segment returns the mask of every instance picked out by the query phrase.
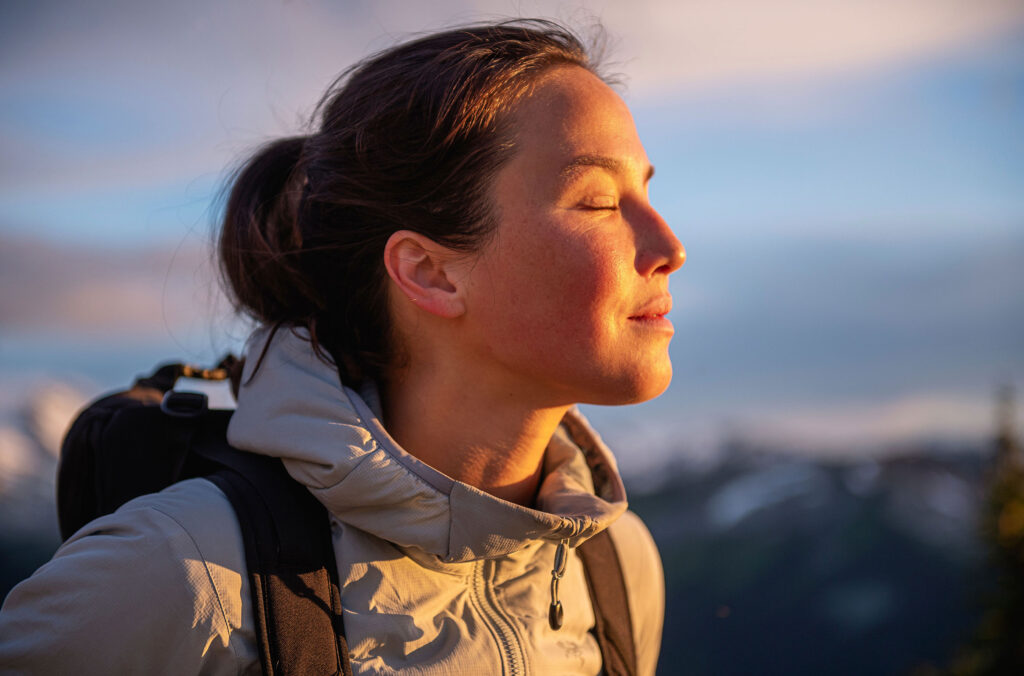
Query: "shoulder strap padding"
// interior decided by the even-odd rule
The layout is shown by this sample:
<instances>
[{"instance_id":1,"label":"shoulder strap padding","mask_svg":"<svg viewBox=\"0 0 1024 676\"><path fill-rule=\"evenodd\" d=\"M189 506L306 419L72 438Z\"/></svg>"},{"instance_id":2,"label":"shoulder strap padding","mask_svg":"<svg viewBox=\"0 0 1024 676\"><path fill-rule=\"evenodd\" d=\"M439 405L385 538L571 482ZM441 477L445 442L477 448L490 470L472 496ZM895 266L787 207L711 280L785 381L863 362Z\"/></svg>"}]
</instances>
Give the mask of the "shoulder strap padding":
<instances>
[{"instance_id":1,"label":"shoulder strap padding","mask_svg":"<svg viewBox=\"0 0 1024 676\"><path fill-rule=\"evenodd\" d=\"M208 478L221 488L233 504L242 530L253 602L261 664L266 676L297 674L351 676L347 645L343 631L339 588L328 513L306 487L290 477L279 459L236 451L225 444L221 447L209 445L196 451L226 467Z\"/></svg>"},{"instance_id":2,"label":"shoulder strap padding","mask_svg":"<svg viewBox=\"0 0 1024 676\"><path fill-rule=\"evenodd\" d=\"M609 676L635 676L638 672L632 623L624 577L618 554L610 534L606 529L580 545L576 551L582 560L595 614L595 634L603 657L603 673Z\"/></svg>"}]
</instances>

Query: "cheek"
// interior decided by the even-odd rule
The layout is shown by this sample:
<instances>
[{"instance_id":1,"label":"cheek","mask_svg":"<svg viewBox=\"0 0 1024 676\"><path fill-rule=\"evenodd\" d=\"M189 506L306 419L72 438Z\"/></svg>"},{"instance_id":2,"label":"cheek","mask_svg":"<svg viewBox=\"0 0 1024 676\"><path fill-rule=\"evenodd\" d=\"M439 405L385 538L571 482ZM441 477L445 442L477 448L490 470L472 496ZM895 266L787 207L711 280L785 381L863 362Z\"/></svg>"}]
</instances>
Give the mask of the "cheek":
<instances>
[{"instance_id":1,"label":"cheek","mask_svg":"<svg viewBox=\"0 0 1024 676\"><path fill-rule=\"evenodd\" d=\"M595 237L551 237L550 232L541 245L525 250L507 251L505 278L499 283L495 279L496 291L507 295L505 325L510 337L547 350L589 349L614 329L614 323L623 310L620 291L625 281L621 272L624 258L606 250Z\"/></svg>"},{"instance_id":2,"label":"cheek","mask_svg":"<svg viewBox=\"0 0 1024 676\"><path fill-rule=\"evenodd\" d=\"M605 233L591 232L574 238L562 248L551 247L551 252L558 251L558 260L547 261L549 265L562 267L563 274L556 288L567 303L571 303L582 313L588 313L595 322L613 321L624 308L626 290L630 282L629 275L629 257L624 247L619 246Z\"/></svg>"}]
</instances>

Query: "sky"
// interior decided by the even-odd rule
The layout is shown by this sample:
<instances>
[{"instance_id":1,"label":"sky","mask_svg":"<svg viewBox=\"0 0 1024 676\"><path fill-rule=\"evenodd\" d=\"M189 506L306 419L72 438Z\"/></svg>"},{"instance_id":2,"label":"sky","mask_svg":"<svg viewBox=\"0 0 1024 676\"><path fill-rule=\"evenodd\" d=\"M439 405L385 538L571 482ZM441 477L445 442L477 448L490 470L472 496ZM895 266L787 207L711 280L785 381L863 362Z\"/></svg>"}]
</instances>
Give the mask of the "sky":
<instances>
[{"instance_id":1,"label":"sky","mask_svg":"<svg viewBox=\"0 0 1024 676\"><path fill-rule=\"evenodd\" d=\"M575 2L205 2L149 3L104 1L2 3L0 15L0 385L58 376L78 381L91 393L124 382L159 357L182 355L201 360L239 344L245 333L217 293L208 250L221 182L249 149L271 138L301 131L322 90L346 65L415 33L464 22L515 16L544 16L563 20L589 36L603 25L608 71L617 73L656 172L651 198L686 246L689 260L672 281L675 379L667 394L652 403L620 410L587 409L606 436L637 439L666 453L705 454L725 437L760 438L824 454L909 443L920 438L980 437L992 429L992 392L999 382L1024 384L1024 7L1017 0L827 0Z\"/></svg>"}]
</instances>

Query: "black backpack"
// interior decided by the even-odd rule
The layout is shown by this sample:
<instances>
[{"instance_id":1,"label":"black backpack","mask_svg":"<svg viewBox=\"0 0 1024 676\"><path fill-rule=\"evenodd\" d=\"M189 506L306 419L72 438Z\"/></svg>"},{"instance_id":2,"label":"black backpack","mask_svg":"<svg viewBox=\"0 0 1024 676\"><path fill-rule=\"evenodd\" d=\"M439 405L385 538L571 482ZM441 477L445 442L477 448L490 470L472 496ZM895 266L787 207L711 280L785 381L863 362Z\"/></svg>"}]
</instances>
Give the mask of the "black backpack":
<instances>
[{"instance_id":1,"label":"black backpack","mask_svg":"<svg viewBox=\"0 0 1024 676\"><path fill-rule=\"evenodd\" d=\"M232 411L209 409L206 394L172 390L179 377L221 380L232 378L235 391L242 363L229 356L215 369L204 370L177 363L163 365L147 377L138 378L131 389L100 398L81 411L63 441L57 481L58 519L63 540L90 521L113 511L132 498L157 491L185 478L204 477L216 484L230 500L242 529L261 666L266 676L336 674L351 675L343 624L339 585L327 511L305 487L290 477L280 460L235 449L226 442L226 430ZM605 531L578 547L595 611L595 636L601 649L605 675L631 675L637 672L631 621L622 570L612 539Z\"/></svg>"}]
</instances>

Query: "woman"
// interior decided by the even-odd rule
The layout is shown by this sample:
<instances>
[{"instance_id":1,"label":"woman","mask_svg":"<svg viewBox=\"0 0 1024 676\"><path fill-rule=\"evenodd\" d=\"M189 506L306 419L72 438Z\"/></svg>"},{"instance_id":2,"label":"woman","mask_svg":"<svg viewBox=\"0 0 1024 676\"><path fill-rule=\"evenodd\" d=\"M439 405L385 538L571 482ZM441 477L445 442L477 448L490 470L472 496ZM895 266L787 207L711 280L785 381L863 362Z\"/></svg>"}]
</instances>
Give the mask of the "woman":
<instances>
[{"instance_id":1,"label":"woman","mask_svg":"<svg viewBox=\"0 0 1024 676\"><path fill-rule=\"evenodd\" d=\"M602 659L590 631L595 621L579 560L570 553L560 588L564 625L547 621L555 553L609 528L623 567L640 673L654 673L664 602L660 562L650 534L629 511L612 456L573 407L576 403L623 404L648 400L664 391L671 378L668 276L684 262L683 248L646 198L652 170L625 104L597 75L578 39L550 22L524 21L441 32L392 48L353 68L324 97L315 134L274 142L257 153L235 178L220 239L221 266L238 306L265 326L253 335L229 439L236 447L275 457L328 508L331 518L352 672L599 674ZM46 566L12 592L0 618L0 663L23 669L107 673L238 673L258 670L241 535L228 501L210 481L195 478L130 503L80 530Z\"/></svg>"}]
</instances>

